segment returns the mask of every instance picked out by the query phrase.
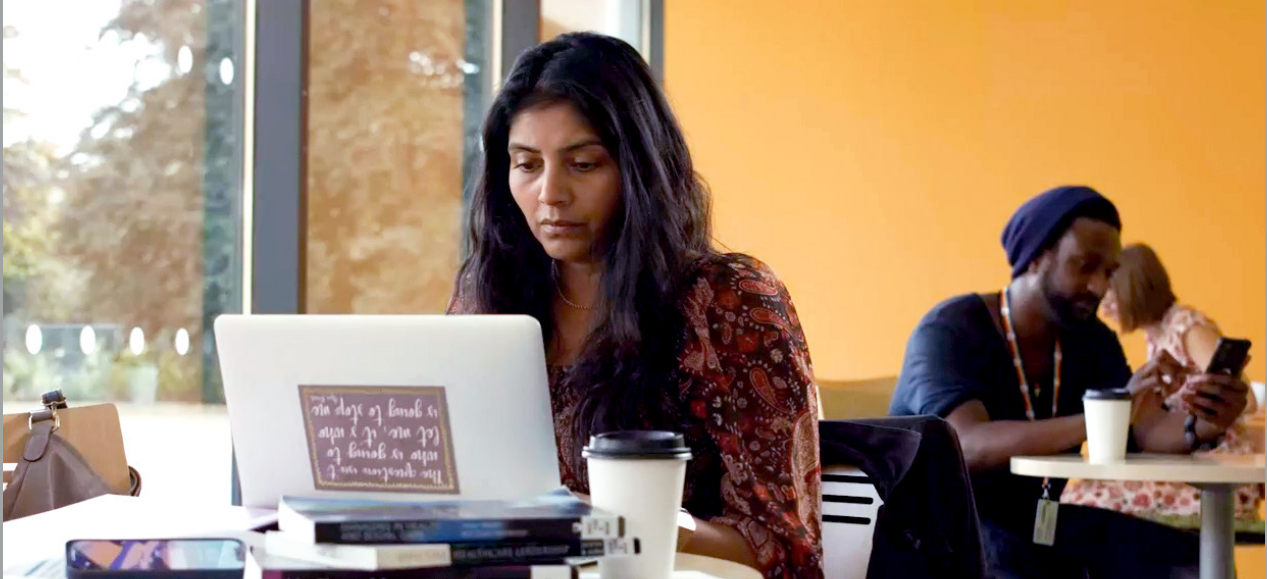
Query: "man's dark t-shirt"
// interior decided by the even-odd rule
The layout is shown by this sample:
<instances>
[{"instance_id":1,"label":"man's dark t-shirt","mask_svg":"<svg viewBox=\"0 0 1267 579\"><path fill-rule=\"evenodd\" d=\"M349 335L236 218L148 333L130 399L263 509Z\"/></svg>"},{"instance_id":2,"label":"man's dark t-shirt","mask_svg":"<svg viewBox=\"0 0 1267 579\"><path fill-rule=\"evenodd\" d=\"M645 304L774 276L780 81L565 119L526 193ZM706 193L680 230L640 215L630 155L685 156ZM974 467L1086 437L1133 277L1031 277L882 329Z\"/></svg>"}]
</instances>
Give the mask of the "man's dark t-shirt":
<instances>
[{"instance_id":1,"label":"man's dark t-shirt","mask_svg":"<svg viewBox=\"0 0 1267 579\"><path fill-rule=\"evenodd\" d=\"M908 342L903 366L890 408L891 416L934 415L944 418L961 404L975 399L983 403L992 420L1026 420L1023 399L1007 342L984 300L977 294L948 299L931 310L921 321ZM1084 326L1060 331L1063 360L1057 417L1083 414L1082 396L1086 390L1124 387L1132 375L1117 336L1098 319ZM1032 532L1037 501L1041 496L1041 479L1012 475L1007 468L972 474L975 498L980 516L1008 526L1025 537ZM1041 396L1033 400L1036 419L1052 418L1052 379L1050 375L1041 380ZM1065 480L1051 480L1051 499L1058 500ZM1077 453L1076 447L1067 451Z\"/></svg>"}]
</instances>

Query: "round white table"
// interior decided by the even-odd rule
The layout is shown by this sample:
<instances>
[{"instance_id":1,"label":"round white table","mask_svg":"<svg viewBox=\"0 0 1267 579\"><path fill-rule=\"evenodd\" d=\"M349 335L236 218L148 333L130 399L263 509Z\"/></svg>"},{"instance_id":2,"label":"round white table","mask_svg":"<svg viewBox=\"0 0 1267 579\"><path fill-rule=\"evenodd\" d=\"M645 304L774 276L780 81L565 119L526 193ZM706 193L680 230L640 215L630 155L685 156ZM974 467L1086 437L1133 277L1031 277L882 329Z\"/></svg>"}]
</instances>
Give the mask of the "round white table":
<instances>
[{"instance_id":1,"label":"round white table","mask_svg":"<svg viewBox=\"0 0 1267 579\"><path fill-rule=\"evenodd\" d=\"M1241 484L1264 483L1265 455L1202 455L1194 456L1172 455L1131 454L1124 461L1093 465L1080 456L1012 457L1011 472L1024 476L1072 479L1117 480L1160 482L1172 481L1192 484L1201 489L1200 577L1204 579L1230 579L1235 577L1233 555L1235 534L1234 523L1234 487Z\"/></svg>"},{"instance_id":2,"label":"round white table","mask_svg":"<svg viewBox=\"0 0 1267 579\"><path fill-rule=\"evenodd\" d=\"M762 579L762 575L757 570L737 563L709 557L684 553L677 553L675 560L675 567L673 579ZM580 568L580 579L599 579L598 566L593 564Z\"/></svg>"}]
</instances>

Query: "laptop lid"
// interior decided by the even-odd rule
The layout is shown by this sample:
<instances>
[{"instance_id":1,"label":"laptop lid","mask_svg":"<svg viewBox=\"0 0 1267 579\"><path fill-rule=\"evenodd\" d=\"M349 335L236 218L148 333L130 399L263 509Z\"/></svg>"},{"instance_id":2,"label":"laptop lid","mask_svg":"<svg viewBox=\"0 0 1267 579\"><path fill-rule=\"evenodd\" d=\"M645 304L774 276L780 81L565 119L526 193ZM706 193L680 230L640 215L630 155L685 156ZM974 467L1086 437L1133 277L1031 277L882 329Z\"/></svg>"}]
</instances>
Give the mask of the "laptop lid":
<instances>
[{"instance_id":1,"label":"laptop lid","mask_svg":"<svg viewBox=\"0 0 1267 579\"><path fill-rule=\"evenodd\" d=\"M559 488L560 480L540 325L529 316L419 316L223 315L216 319L215 333L244 506L275 508L281 495L356 497L403 500L512 499L528 497Z\"/></svg>"}]
</instances>

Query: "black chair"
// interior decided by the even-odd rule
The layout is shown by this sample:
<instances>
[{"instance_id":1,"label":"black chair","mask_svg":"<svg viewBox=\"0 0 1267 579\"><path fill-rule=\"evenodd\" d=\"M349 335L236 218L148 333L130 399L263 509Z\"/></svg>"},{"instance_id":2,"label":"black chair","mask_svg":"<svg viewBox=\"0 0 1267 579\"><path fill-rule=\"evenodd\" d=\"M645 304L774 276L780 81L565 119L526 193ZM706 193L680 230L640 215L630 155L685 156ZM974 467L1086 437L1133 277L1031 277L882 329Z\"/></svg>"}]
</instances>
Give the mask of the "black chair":
<instances>
[{"instance_id":1,"label":"black chair","mask_svg":"<svg viewBox=\"0 0 1267 579\"><path fill-rule=\"evenodd\" d=\"M984 555L972 487L957 436L949 424L937 417L921 416L819 422L824 492L824 562L826 577L833 579L869 577L982 577L985 569ZM866 535L868 527L872 528L869 550L857 543L858 534Z\"/></svg>"}]
</instances>

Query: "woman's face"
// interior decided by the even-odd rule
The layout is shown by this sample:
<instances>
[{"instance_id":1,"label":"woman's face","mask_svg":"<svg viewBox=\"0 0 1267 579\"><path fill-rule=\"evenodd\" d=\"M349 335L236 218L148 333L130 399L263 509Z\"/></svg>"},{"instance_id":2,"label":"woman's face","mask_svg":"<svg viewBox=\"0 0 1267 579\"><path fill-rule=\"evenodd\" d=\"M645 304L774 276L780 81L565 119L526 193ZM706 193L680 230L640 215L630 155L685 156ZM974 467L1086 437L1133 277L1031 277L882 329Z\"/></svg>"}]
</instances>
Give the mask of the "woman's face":
<instances>
[{"instance_id":1,"label":"woman's face","mask_svg":"<svg viewBox=\"0 0 1267 579\"><path fill-rule=\"evenodd\" d=\"M621 204L620 173L614 160L588 122L569 102L547 104L521 111L512 119L508 142L510 162L509 187L533 234L552 259L569 262L594 262L602 250L598 246L605 238L608 227Z\"/></svg>"}]
</instances>

